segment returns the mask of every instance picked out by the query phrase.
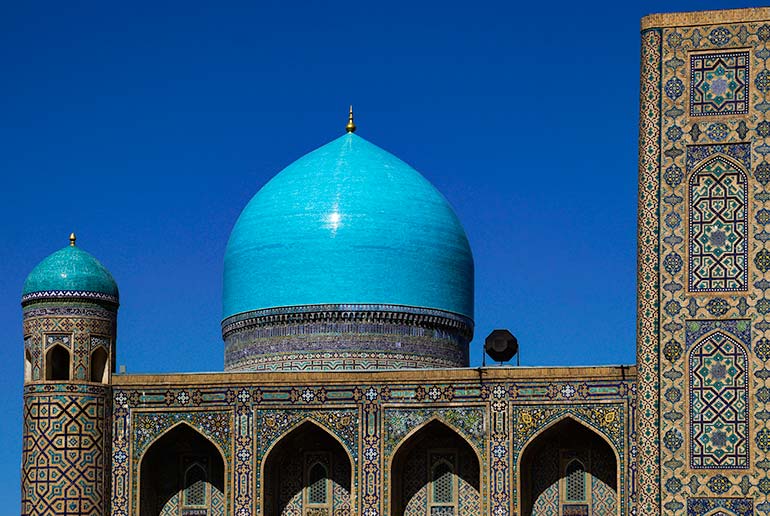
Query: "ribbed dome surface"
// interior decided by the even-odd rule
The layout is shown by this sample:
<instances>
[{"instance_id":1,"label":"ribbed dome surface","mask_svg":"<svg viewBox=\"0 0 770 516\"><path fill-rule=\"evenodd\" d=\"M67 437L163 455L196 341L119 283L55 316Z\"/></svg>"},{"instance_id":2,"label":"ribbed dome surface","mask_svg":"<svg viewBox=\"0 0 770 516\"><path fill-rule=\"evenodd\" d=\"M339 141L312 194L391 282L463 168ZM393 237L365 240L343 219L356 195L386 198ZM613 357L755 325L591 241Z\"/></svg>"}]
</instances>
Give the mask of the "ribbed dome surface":
<instances>
[{"instance_id":1,"label":"ribbed dome surface","mask_svg":"<svg viewBox=\"0 0 770 516\"><path fill-rule=\"evenodd\" d=\"M34 268L25 281L23 289L23 296L35 293L58 291L72 291L104 294L114 297L118 297L118 287L111 273L92 255L76 246L68 246L55 252L44 259Z\"/></svg>"},{"instance_id":2,"label":"ribbed dome surface","mask_svg":"<svg viewBox=\"0 0 770 516\"><path fill-rule=\"evenodd\" d=\"M448 202L421 174L394 156L351 132L304 156L280 172L255 195L240 215L231 234L225 254L223 310L225 318L239 313L275 307L335 303L389 304L439 309L473 318L473 259L465 232Z\"/></svg>"}]
</instances>

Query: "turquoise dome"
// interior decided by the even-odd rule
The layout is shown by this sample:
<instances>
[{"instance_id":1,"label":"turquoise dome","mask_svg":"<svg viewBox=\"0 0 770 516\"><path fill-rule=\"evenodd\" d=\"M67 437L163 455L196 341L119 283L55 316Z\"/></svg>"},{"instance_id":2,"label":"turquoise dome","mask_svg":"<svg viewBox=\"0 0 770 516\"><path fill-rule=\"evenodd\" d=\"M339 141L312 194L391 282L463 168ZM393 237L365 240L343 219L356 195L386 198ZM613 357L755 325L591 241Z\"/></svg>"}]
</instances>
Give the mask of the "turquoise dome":
<instances>
[{"instance_id":1,"label":"turquoise dome","mask_svg":"<svg viewBox=\"0 0 770 516\"><path fill-rule=\"evenodd\" d=\"M225 318L244 312L284 306L331 304L386 304L438 309L473 318L474 292L474 273L472 253L464 230L449 203L422 175L398 158L358 136L349 133L306 155L287 167L261 188L244 209L232 230L225 254L223 308Z\"/></svg>"},{"instance_id":2,"label":"turquoise dome","mask_svg":"<svg viewBox=\"0 0 770 516\"><path fill-rule=\"evenodd\" d=\"M23 297L42 292L82 292L107 295L114 298L118 298L118 287L112 275L97 259L87 252L74 245L70 245L53 253L41 261L28 276L23 286Z\"/></svg>"}]
</instances>

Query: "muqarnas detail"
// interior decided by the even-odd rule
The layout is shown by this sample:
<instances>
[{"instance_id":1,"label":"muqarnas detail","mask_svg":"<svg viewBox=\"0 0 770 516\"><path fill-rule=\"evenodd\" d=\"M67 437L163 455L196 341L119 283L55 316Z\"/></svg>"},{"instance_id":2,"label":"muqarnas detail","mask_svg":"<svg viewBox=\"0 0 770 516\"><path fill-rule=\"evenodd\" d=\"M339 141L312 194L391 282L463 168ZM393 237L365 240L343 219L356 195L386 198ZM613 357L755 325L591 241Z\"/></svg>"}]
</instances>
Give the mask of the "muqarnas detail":
<instances>
[{"instance_id":1,"label":"muqarnas detail","mask_svg":"<svg viewBox=\"0 0 770 516\"><path fill-rule=\"evenodd\" d=\"M749 86L749 52L740 52L697 54L691 56L691 79L690 112L691 116L725 115L746 114L748 110Z\"/></svg>"}]
</instances>

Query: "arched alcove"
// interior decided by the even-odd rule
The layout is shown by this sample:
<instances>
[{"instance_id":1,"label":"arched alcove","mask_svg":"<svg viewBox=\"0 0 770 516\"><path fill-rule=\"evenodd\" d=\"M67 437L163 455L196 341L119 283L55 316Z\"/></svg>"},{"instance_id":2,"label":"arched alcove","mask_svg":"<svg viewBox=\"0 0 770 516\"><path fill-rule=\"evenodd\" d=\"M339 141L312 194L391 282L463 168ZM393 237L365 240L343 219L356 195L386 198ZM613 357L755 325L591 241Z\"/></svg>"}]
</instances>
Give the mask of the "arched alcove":
<instances>
[{"instance_id":1,"label":"arched alcove","mask_svg":"<svg viewBox=\"0 0 770 516\"><path fill-rule=\"evenodd\" d=\"M32 381L33 371L32 355L28 348L25 351L24 375L24 383Z\"/></svg>"},{"instance_id":2,"label":"arched alcove","mask_svg":"<svg viewBox=\"0 0 770 516\"><path fill-rule=\"evenodd\" d=\"M539 516L569 514L578 514L588 516L618 516L618 466L615 452L608 442L593 430L573 419L568 417L551 426L536 437L526 446L521 455L519 475L521 490L520 498L522 516Z\"/></svg>"},{"instance_id":3,"label":"arched alcove","mask_svg":"<svg viewBox=\"0 0 770 516\"><path fill-rule=\"evenodd\" d=\"M103 346L97 346L92 352L90 360L90 381L106 384L109 382L109 366L108 368L109 357L107 352Z\"/></svg>"},{"instance_id":4,"label":"arched alcove","mask_svg":"<svg viewBox=\"0 0 770 516\"><path fill-rule=\"evenodd\" d=\"M272 448L265 459L262 471L263 499L263 514L267 516L314 516L344 514L351 514L351 478L352 464L349 455L338 441L324 429L311 422L305 422L282 437Z\"/></svg>"},{"instance_id":5,"label":"arched alcove","mask_svg":"<svg viewBox=\"0 0 770 516\"><path fill-rule=\"evenodd\" d=\"M57 381L66 381L70 379L70 354L68 350L59 344L55 344L47 351L45 359L46 380Z\"/></svg>"},{"instance_id":6,"label":"arched alcove","mask_svg":"<svg viewBox=\"0 0 770 516\"><path fill-rule=\"evenodd\" d=\"M214 444L201 434L183 422L174 427L154 442L142 457L140 465L140 516L179 516L204 514L208 516L224 516L225 512L224 492L225 488L224 461L221 454Z\"/></svg>"},{"instance_id":7,"label":"arched alcove","mask_svg":"<svg viewBox=\"0 0 770 516\"><path fill-rule=\"evenodd\" d=\"M454 430L437 420L433 420L408 437L396 450L391 463L390 482L391 516L441 515L446 516L473 516L481 514L480 478L480 466L477 454L467 441Z\"/></svg>"}]
</instances>

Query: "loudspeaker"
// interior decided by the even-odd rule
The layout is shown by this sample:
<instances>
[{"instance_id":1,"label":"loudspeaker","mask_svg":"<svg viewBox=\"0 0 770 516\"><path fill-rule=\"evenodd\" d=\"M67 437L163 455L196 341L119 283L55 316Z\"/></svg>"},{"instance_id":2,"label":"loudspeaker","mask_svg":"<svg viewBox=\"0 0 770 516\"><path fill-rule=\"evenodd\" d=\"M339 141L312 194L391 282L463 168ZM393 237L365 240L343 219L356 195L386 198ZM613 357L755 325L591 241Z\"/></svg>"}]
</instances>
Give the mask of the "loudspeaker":
<instances>
[{"instance_id":1,"label":"loudspeaker","mask_svg":"<svg viewBox=\"0 0 770 516\"><path fill-rule=\"evenodd\" d=\"M487 354L494 360L498 362L507 362L517 354L519 348L517 339L511 332L506 329L496 329L487 336L484 347Z\"/></svg>"}]
</instances>

